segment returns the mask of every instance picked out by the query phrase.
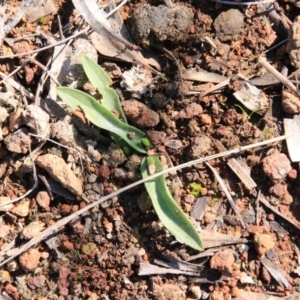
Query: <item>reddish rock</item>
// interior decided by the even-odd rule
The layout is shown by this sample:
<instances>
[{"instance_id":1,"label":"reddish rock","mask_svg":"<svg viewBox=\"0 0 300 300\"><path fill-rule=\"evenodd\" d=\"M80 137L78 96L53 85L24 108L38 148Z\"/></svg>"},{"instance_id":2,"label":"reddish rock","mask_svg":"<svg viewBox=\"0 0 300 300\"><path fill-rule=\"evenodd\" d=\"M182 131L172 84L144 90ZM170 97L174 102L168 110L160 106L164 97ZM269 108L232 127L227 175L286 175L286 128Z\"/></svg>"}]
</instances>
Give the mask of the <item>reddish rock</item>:
<instances>
[{"instance_id":1,"label":"reddish rock","mask_svg":"<svg viewBox=\"0 0 300 300\"><path fill-rule=\"evenodd\" d=\"M98 170L98 176L102 179L108 179L111 173L110 168L106 165L100 165L100 166Z\"/></svg>"},{"instance_id":2,"label":"reddish rock","mask_svg":"<svg viewBox=\"0 0 300 300\"><path fill-rule=\"evenodd\" d=\"M78 179L72 170L68 166L63 159L55 155L51 154L47 154L36 158L36 162L38 166L44 169L49 173L52 178L60 183L67 189L72 193L76 195L81 195L83 192L83 185L80 179Z\"/></svg>"},{"instance_id":3,"label":"reddish rock","mask_svg":"<svg viewBox=\"0 0 300 300\"><path fill-rule=\"evenodd\" d=\"M293 169L288 173L288 177L293 180L295 180L297 177L297 170Z\"/></svg>"},{"instance_id":4,"label":"reddish rock","mask_svg":"<svg viewBox=\"0 0 300 300\"><path fill-rule=\"evenodd\" d=\"M212 124L212 120L211 115L207 114L201 114L200 119L200 123L207 125L211 125Z\"/></svg>"},{"instance_id":5,"label":"reddish rock","mask_svg":"<svg viewBox=\"0 0 300 300\"><path fill-rule=\"evenodd\" d=\"M72 242L68 241L64 241L63 243L62 241L61 248L64 250L69 251L74 249L74 246Z\"/></svg>"},{"instance_id":6,"label":"reddish rock","mask_svg":"<svg viewBox=\"0 0 300 300\"><path fill-rule=\"evenodd\" d=\"M187 105L187 107L185 109L185 117L186 119L190 119L197 116L200 116L203 110L200 104L194 102L192 103Z\"/></svg>"},{"instance_id":7,"label":"reddish rock","mask_svg":"<svg viewBox=\"0 0 300 300\"><path fill-rule=\"evenodd\" d=\"M42 274L35 277L32 277L30 278L28 283L32 289L38 288L42 288L44 285L46 281L46 276Z\"/></svg>"},{"instance_id":8,"label":"reddish rock","mask_svg":"<svg viewBox=\"0 0 300 300\"><path fill-rule=\"evenodd\" d=\"M215 132L216 135L221 136L227 136L232 135L233 131L233 129L231 127L221 126L217 128Z\"/></svg>"},{"instance_id":9,"label":"reddish rock","mask_svg":"<svg viewBox=\"0 0 300 300\"><path fill-rule=\"evenodd\" d=\"M236 124L237 120L237 114L235 110L233 109L229 109L223 114L222 119L224 123L224 124L228 125L232 125Z\"/></svg>"},{"instance_id":10,"label":"reddish rock","mask_svg":"<svg viewBox=\"0 0 300 300\"><path fill-rule=\"evenodd\" d=\"M5 292L15 300L17 300L21 299L21 297L19 293L17 288L11 284L7 284L4 288Z\"/></svg>"},{"instance_id":11,"label":"reddish rock","mask_svg":"<svg viewBox=\"0 0 300 300\"><path fill-rule=\"evenodd\" d=\"M250 224L247 228L247 230L248 232L253 234L258 233L262 233L267 231L268 230L264 227L266 226L262 226L252 225Z\"/></svg>"},{"instance_id":12,"label":"reddish rock","mask_svg":"<svg viewBox=\"0 0 300 300\"><path fill-rule=\"evenodd\" d=\"M61 213L64 215L66 215L70 213L72 208L72 206L67 204L62 204L60 210L61 208Z\"/></svg>"},{"instance_id":13,"label":"reddish rock","mask_svg":"<svg viewBox=\"0 0 300 300\"><path fill-rule=\"evenodd\" d=\"M59 275L58 284L59 294L63 296L67 296L69 293L68 288L70 283L68 277L70 275L71 271L70 269L65 267L61 267L59 270Z\"/></svg>"},{"instance_id":14,"label":"reddish rock","mask_svg":"<svg viewBox=\"0 0 300 300\"><path fill-rule=\"evenodd\" d=\"M41 191L37 194L36 199L37 202L44 210L49 211L50 207L49 208L50 203L50 199L49 194L45 191Z\"/></svg>"},{"instance_id":15,"label":"reddish rock","mask_svg":"<svg viewBox=\"0 0 300 300\"><path fill-rule=\"evenodd\" d=\"M154 111L150 109L144 104L135 100L128 100L122 102L123 109L126 116L130 122L139 127L153 127L157 125L159 123L160 119L158 114Z\"/></svg>"},{"instance_id":16,"label":"reddish rock","mask_svg":"<svg viewBox=\"0 0 300 300\"><path fill-rule=\"evenodd\" d=\"M232 266L235 260L233 253L231 249L225 249L219 251L213 255L210 261L210 268L219 270L222 272L229 272L229 274L232 270Z\"/></svg>"},{"instance_id":17,"label":"reddish rock","mask_svg":"<svg viewBox=\"0 0 300 300\"><path fill-rule=\"evenodd\" d=\"M290 161L285 154L274 151L272 154L264 158L262 162L263 164L263 170L270 179L275 183L280 180L284 179L287 175L292 169Z\"/></svg>"},{"instance_id":18,"label":"reddish rock","mask_svg":"<svg viewBox=\"0 0 300 300\"><path fill-rule=\"evenodd\" d=\"M284 195L285 191L283 185L280 183L275 184L273 187L270 188L270 192L277 196L279 198L280 198Z\"/></svg>"},{"instance_id":19,"label":"reddish rock","mask_svg":"<svg viewBox=\"0 0 300 300\"><path fill-rule=\"evenodd\" d=\"M81 224L81 221L79 217L75 218L69 223L74 232L80 234L78 233L83 233L85 231L85 227Z\"/></svg>"},{"instance_id":20,"label":"reddish rock","mask_svg":"<svg viewBox=\"0 0 300 300\"><path fill-rule=\"evenodd\" d=\"M82 209L87 206L87 203L85 201L81 201L79 204L79 209Z\"/></svg>"},{"instance_id":21,"label":"reddish rock","mask_svg":"<svg viewBox=\"0 0 300 300\"><path fill-rule=\"evenodd\" d=\"M161 131L152 130L148 130L150 131L147 131L147 135L150 140L151 141L153 145L158 145L164 142L165 142L166 137L166 133Z\"/></svg>"},{"instance_id":22,"label":"reddish rock","mask_svg":"<svg viewBox=\"0 0 300 300\"><path fill-rule=\"evenodd\" d=\"M20 264L22 268L25 272L30 271L34 271L37 267L39 263L40 256L41 256L40 252L36 249L30 249L20 255L19 260Z\"/></svg>"}]
</instances>

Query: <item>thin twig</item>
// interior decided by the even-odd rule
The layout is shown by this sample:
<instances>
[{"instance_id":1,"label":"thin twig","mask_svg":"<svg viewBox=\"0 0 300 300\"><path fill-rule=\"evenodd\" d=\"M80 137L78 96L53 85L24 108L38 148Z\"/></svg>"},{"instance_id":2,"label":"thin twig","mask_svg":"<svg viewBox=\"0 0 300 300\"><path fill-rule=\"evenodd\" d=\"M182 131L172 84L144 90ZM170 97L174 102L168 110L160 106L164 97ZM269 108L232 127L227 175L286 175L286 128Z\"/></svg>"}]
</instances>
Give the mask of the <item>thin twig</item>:
<instances>
[{"instance_id":1,"label":"thin twig","mask_svg":"<svg viewBox=\"0 0 300 300\"><path fill-rule=\"evenodd\" d=\"M0 77L4 78L6 81L16 89L25 94L25 96L32 100L34 100L35 96L31 93L27 91L24 87L11 78L8 78L7 80L7 76L3 73L0 71Z\"/></svg>"},{"instance_id":2,"label":"thin twig","mask_svg":"<svg viewBox=\"0 0 300 300\"><path fill-rule=\"evenodd\" d=\"M57 15L57 17L59 28L60 39L63 39L64 37L62 28L60 15Z\"/></svg>"},{"instance_id":3,"label":"thin twig","mask_svg":"<svg viewBox=\"0 0 300 300\"><path fill-rule=\"evenodd\" d=\"M287 42L288 40L289 39L285 39L281 41L277 43L277 44L263 52L263 54L267 54L266 53L273 50L283 44Z\"/></svg>"},{"instance_id":4,"label":"thin twig","mask_svg":"<svg viewBox=\"0 0 300 300\"><path fill-rule=\"evenodd\" d=\"M47 72L51 79L59 86L60 86L60 84L57 80L51 73L46 66L45 66L41 63L35 59L31 57L29 57L28 60L29 61L41 68L44 72Z\"/></svg>"},{"instance_id":5,"label":"thin twig","mask_svg":"<svg viewBox=\"0 0 300 300\"><path fill-rule=\"evenodd\" d=\"M218 48L215 43L214 43L210 37L206 36L205 35L204 39L207 43L211 45L214 49L217 49Z\"/></svg>"},{"instance_id":6,"label":"thin twig","mask_svg":"<svg viewBox=\"0 0 300 300\"><path fill-rule=\"evenodd\" d=\"M14 75L20 70L27 64L29 60L27 58L21 65L15 68L12 72L7 75L6 76L5 78L0 81L0 84L7 81L10 78ZM36 54L35 53L32 57L34 58L34 57L38 55Z\"/></svg>"},{"instance_id":7,"label":"thin twig","mask_svg":"<svg viewBox=\"0 0 300 300\"><path fill-rule=\"evenodd\" d=\"M222 179L219 175L211 165L207 163L205 163L211 170L214 174L219 183L227 198L232 208L239 219L240 222L243 228L246 229L247 226L246 225L243 220L243 219L234 202L234 201L231 196Z\"/></svg>"},{"instance_id":8,"label":"thin twig","mask_svg":"<svg viewBox=\"0 0 300 300\"><path fill-rule=\"evenodd\" d=\"M25 251L48 237L58 231L60 227L66 225L75 218L83 214L93 208L113 197L117 196L122 193L130 189L147 181L152 180L163 175L168 173L171 171L176 171L181 169L187 167L210 160L218 158L224 156L232 154L239 153L246 150L276 142L284 140L291 136L284 135L279 137L268 140L261 142L237 148L220 153L209 156L209 157L197 159L162 171L158 173L152 175L144 179L139 180L108 195L100 198L92 203L72 214L60 220L53 225L49 227L38 235L25 244L12 255L2 262L1 261L0 266L5 265L5 264L21 254ZM0 256L4 254L0 251Z\"/></svg>"},{"instance_id":9,"label":"thin twig","mask_svg":"<svg viewBox=\"0 0 300 300\"><path fill-rule=\"evenodd\" d=\"M202 97L203 97L208 94L218 90L226 86L227 86L231 79L232 78L228 78L223 81L215 85L199 95Z\"/></svg>"},{"instance_id":10,"label":"thin twig","mask_svg":"<svg viewBox=\"0 0 300 300\"><path fill-rule=\"evenodd\" d=\"M183 94L184 90L184 80L182 74L181 68L179 63L175 56L174 56L172 52L161 46L157 45L153 45L153 46L161 51L171 58L175 63L178 71L178 75L180 84L180 87L179 94Z\"/></svg>"},{"instance_id":11,"label":"thin twig","mask_svg":"<svg viewBox=\"0 0 300 300\"><path fill-rule=\"evenodd\" d=\"M299 225L295 222L293 222L288 218L281 213L277 208L271 205L269 201L267 201L261 194L259 198L258 197L259 202L260 202L274 213L279 216L287 222L292 225L298 230L300 230L300 229Z\"/></svg>"},{"instance_id":12,"label":"thin twig","mask_svg":"<svg viewBox=\"0 0 300 300\"><path fill-rule=\"evenodd\" d=\"M111 16L120 8L127 2L127 0L123 0L123 1L108 13L107 13L106 17L107 19Z\"/></svg>"},{"instance_id":13,"label":"thin twig","mask_svg":"<svg viewBox=\"0 0 300 300\"><path fill-rule=\"evenodd\" d=\"M41 93L44 85L49 76L48 68L52 62L53 61L53 57L51 57L48 61L46 65L47 70L43 70L43 72L38 83L35 95L35 99L34 102L36 106L40 106Z\"/></svg>"},{"instance_id":14,"label":"thin twig","mask_svg":"<svg viewBox=\"0 0 300 300\"><path fill-rule=\"evenodd\" d=\"M288 79L284 76L271 65L268 63L265 57L260 56L258 60L259 63L270 73L274 76L283 84L288 88L297 93L298 93L298 90L296 86L292 83L291 83L289 79Z\"/></svg>"}]
</instances>

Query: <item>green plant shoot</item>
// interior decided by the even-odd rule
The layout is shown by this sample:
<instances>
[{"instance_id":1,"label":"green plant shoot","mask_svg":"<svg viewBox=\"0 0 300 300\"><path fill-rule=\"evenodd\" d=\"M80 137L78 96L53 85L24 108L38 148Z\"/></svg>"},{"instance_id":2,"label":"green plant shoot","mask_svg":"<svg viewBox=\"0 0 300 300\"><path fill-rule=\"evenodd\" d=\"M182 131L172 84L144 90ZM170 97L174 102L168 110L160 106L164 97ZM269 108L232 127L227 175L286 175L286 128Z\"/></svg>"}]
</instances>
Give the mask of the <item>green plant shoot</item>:
<instances>
[{"instance_id":1,"label":"green plant shoot","mask_svg":"<svg viewBox=\"0 0 300 300\"><path fill-rule=\"evenodd\" d=\"M106 130L110 132L117 143L119 138L126 143L126 148L130 147L136 151L146 155L146 148L151 146L151 143L144 132L128 124L117 94L110 86L111 80L103 69L86 56L83 56L82 60L84 69L88 78L97 89L102 96L101 103L89 95L81 91L65 87L61 87L57 88L57 93L62 100L74 110L79 107L85 114L85 117L92 123L98 127ZM159 218L164 225L177 239L193 248L197 250L203 250L202 242L198 233L180 207L173 199L167 187L164 176L161 176L155 179L145 182L145 186L151 199L154 208ZM155 173L163 170L163 166L157 156L148 156L143 159L141 165L141 172L144 179ZM120 114L120 120L113 114L114 110Z\"/></svg>"},{"instance_id":2,"label":"green plant shoot","mask_svg":"<svg viewBox=\"0 0 300 300\"><path fill-rule=\"evenodd\" d=\"M200 195L201 193L202 188L201 184L199 184L194 182L190 184L190 193L196 197Z\"/></svg>"}]
</instances>

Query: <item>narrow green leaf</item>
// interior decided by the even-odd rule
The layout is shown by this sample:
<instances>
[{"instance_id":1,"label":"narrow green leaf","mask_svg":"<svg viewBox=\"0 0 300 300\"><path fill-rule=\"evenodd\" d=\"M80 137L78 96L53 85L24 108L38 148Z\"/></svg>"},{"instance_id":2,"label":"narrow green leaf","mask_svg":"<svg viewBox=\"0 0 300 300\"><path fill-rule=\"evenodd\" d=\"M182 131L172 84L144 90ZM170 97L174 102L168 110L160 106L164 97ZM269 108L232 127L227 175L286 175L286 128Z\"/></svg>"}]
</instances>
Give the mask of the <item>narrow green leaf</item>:
<instances>
[{"instance_id":1,"label":"narrow green leaf","mask_svg":"<svg viewBox=\"0 0 300 300\"><path fill-rule=\"evenodd\" d=\"M92 85L97 88L98 91L102 96L101 104L106 108L111 111L117 111L120 115L121 120L125 123L127 122L125 115L121 106L118 95L114 89L109 86L113 82L108 75L103 68L102 68L95 62L88 57L84 55L82 57L82 65L87 76Z\"/></svg>"},{"instance_id":2,"label":"narrow green leaf","mask_svg":"<svg viewBox=\"0 0 300 300\"><path fill-rule=\"evenodd\" d=\"M153 180L145 181L145 186L152 201L153 206L160 220L169 231L173 235L177 238L183 243L197 250L201 251L203 250L203 246L202 242L198 233L188 218L184 213L179 206L172 197L166 185L164 176L160 176ZM144 179L150 176L148 172L148 158L143 158L141 165L141 172ZM152 156L151 163L155 162L156 173L163 170L163 166L157 156Z\"/></svg>"},{"instance_id":3,"label":"narrow green leaf","mask_svg":"<svg viewBox=\"0 0 300 300\"><path fill-rule=\"evenodd\" d=\"M81 91L65 87L57 87L57 93L62 100L74 110L78 107L82 109L85 114L86 118L95 125L99 127L109 131L115 134L119 137L123 139L127 144L137 151L141 153L146 153L145 147L141 141L142 139L146 138L146 134L140 130L121 121L111 112L89 95Z\"/></svg>"}]
</instances>

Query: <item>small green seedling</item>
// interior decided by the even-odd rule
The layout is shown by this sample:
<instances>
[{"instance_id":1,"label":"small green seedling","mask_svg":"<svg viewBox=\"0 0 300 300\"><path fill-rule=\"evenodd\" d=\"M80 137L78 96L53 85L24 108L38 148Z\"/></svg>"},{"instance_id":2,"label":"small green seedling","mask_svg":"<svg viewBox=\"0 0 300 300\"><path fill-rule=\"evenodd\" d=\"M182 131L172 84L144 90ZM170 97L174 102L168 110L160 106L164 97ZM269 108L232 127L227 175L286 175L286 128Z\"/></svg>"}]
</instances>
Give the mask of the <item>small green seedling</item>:
<instances>
[{"instance_id":1,"label":"small green seedling","mask_svg":"<svg viewBox=\"0 0 300 300\"><path fill-rule=\"evenodd\" d=\"M249 114L247 114L247 113L240 105L236 104L234 106L239 108L242 112L242 113L246 115L248 120L250 120L253 114L256 113L256 112L261 110L261 108L259 108L253 111Z\"/></svg>"},{"instance_id":2,"label":"small green seedling","mask_svg":"<svg viewBox=\"0 0 300 300\"><path fill-rule=\"evenodd\" d=\"M263 130L263 134L266 139L270 138L272 136L272 132L269 128L265 127Z\"/></svg>"},{"instance_id":3,"label":"small green seedling","mask_svg":"<svg viewBox=\"0 0 300 300\"><path fill-rule=\"evenodd\" d=\"M220 201L221 200L217 197L212 197L214 198L211 198L208 204L210 206L212 206L216 203Z\"/></svg>"},{"instance_id":4,"label":"small green seedling","mask_svg":"<svg viewBox=\"0 0 300 300\"><path fill-rule=\"evenodd\" d=\"M190 193L196 197L198 197L201 193L202 188L201 184L199 184L194 182L190 184Z\"/></svg>"},{"instance_id":5,"label":"small green seedling","mask_svg":"<svg viewBox=\"0 0 300 300\"><path fill-rule=\"evenodd\" d=\"M115 90L110 87L112 81L105 71L93 61L86 56L82 56L82 63L84 70L91 83L97 88L102 97L101 103L88 94L78 90L65 87L61 87L57 88L57 93L62 100L74 110L79 107L83 110L86 118L92 123L98 127L109 131L116 144L128 153L129 147L145 156L141 163L141 175L145 179L154 174L163 170L163 166L159 159L156 155L146 156L147 148L152 146L150 141L144 132L128 124L120 103L119 98ZM172 197L170 192L167 187L164 175L145 182L146 189L151 199L154 208L159 218L164 225L170 232L174 236L183 243L199 251L203 251L203 245L198 233L186 215ZM117 111L120 117L120 119L115 116L111 111Z\"/></svg>"},{"instance_id":6,"label":"small green seedling","mask_svg":"<svg viewBox=\"0 0 300 300\"><path fill-rule=\"evenodd\" d=\"M39 20L39 24L42 25L44 25L46 22L46 18L45 17L41 17Z\"/></svg>"}]
</instances>

